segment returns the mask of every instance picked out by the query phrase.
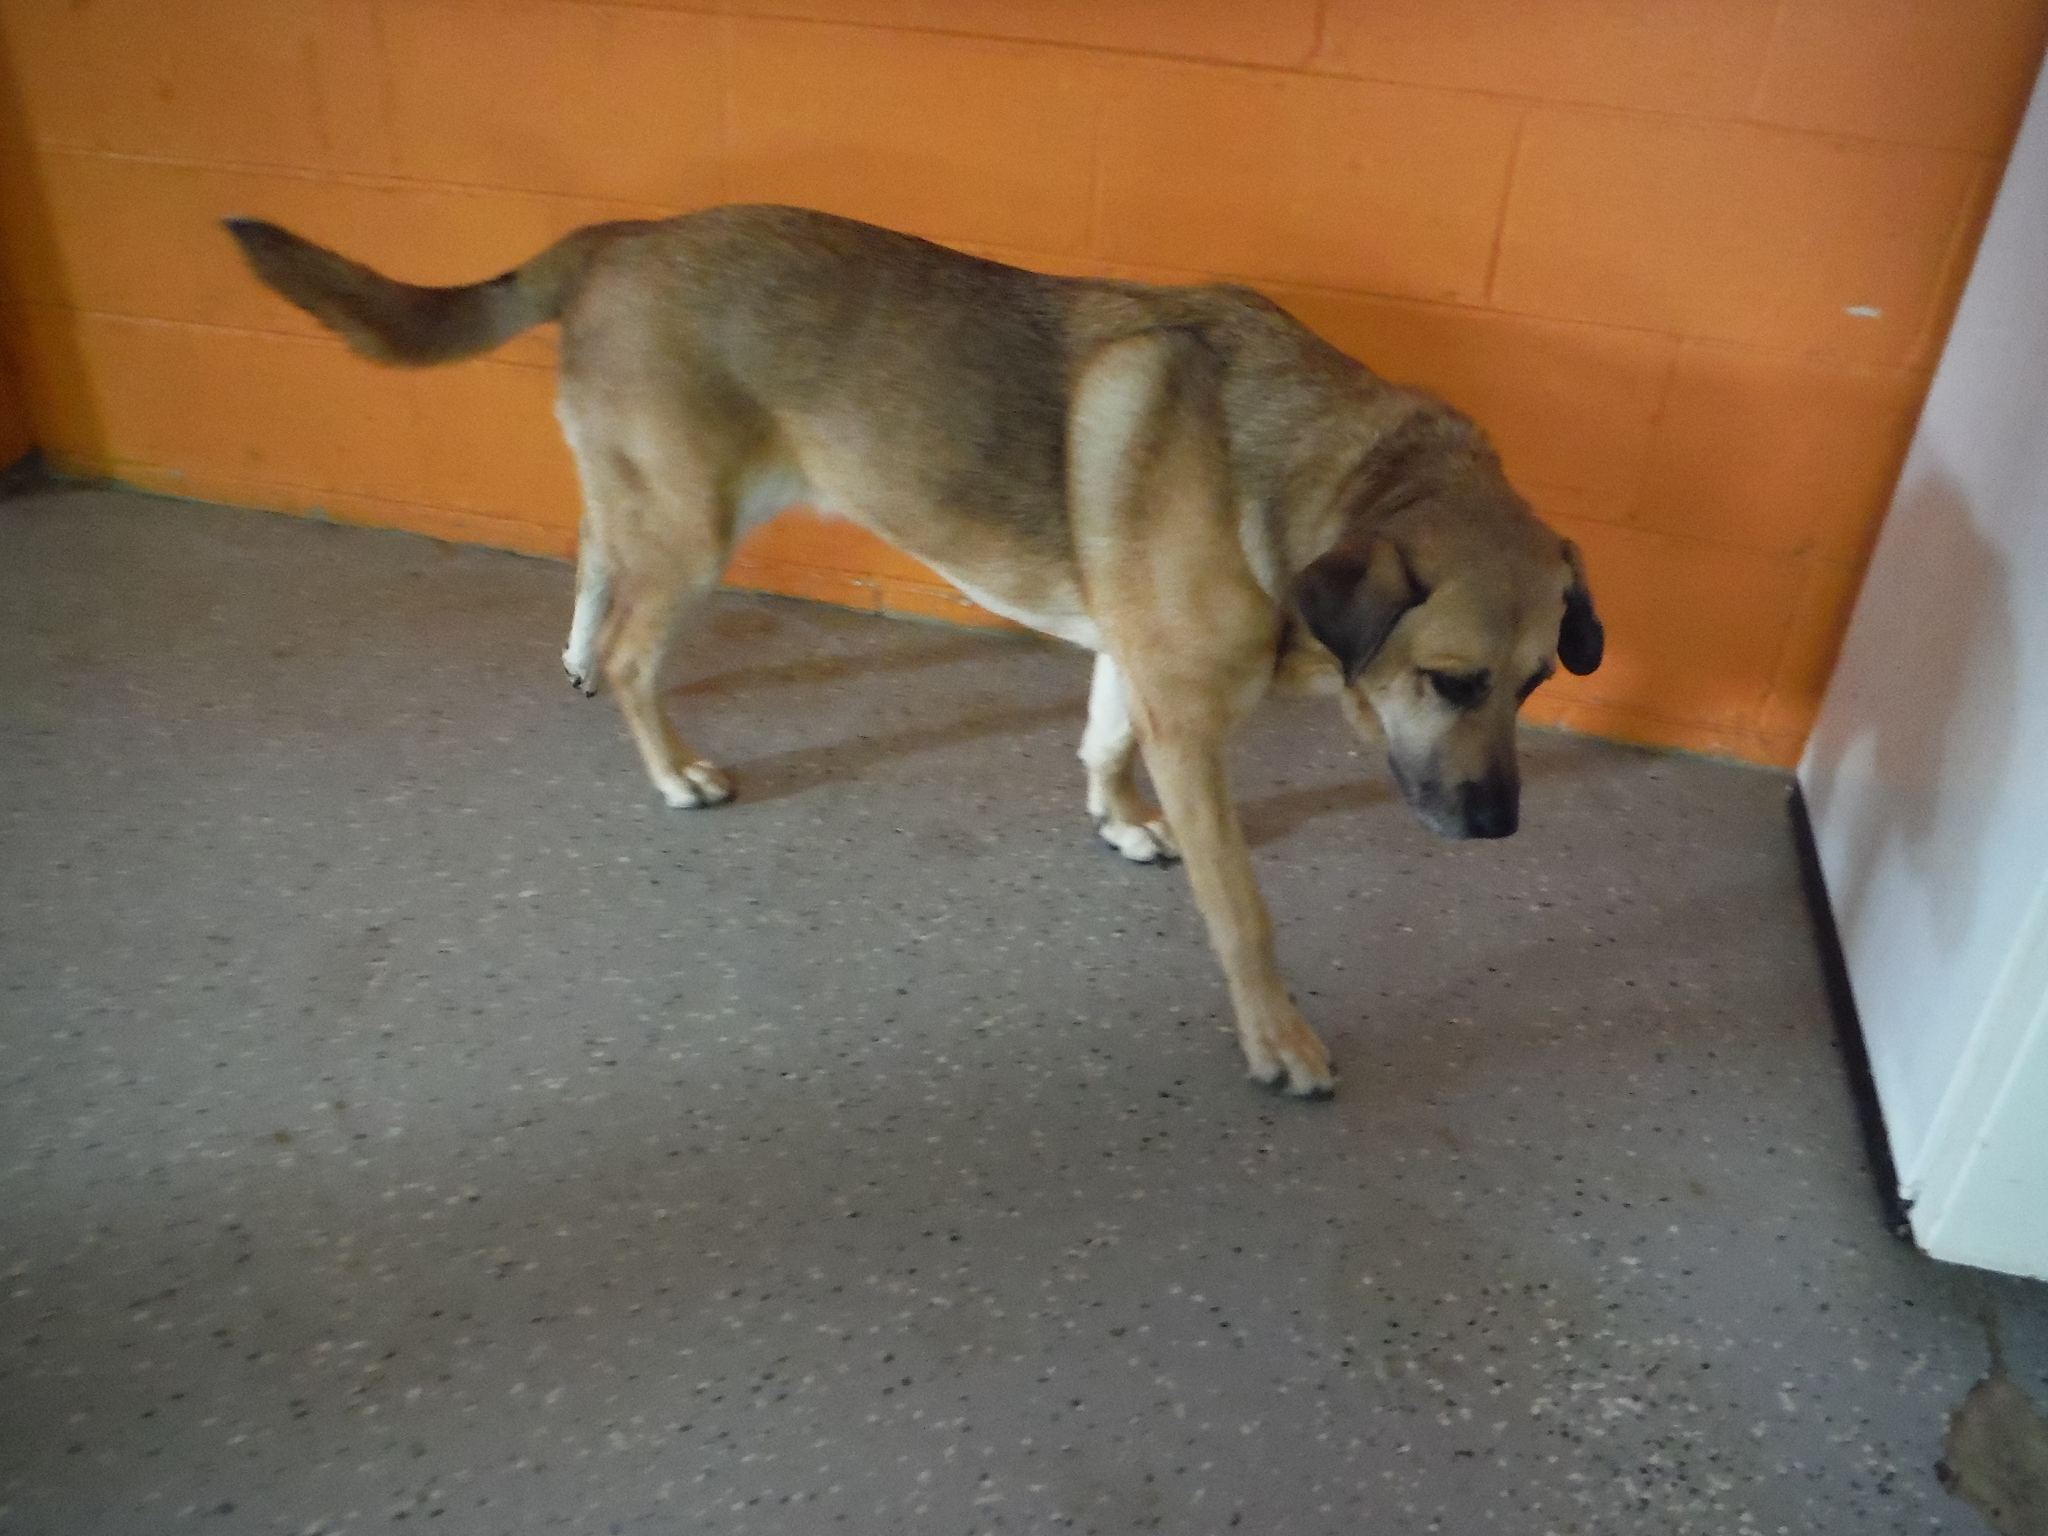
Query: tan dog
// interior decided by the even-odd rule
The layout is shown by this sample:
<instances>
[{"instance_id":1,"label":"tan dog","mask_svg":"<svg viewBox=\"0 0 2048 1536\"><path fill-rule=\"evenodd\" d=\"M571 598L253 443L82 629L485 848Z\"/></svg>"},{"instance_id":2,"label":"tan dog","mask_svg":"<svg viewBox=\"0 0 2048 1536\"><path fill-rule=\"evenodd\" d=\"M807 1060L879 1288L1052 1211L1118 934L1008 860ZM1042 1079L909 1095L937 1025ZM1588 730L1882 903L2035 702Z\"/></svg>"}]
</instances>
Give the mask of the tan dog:
<instances>
[{"instance_id":1,"label":"tan dog","mask_svg":"<svg viewBox=\"0 0 2048 1536\"><path fill-rule=\"evenodd\" d=\"M1224 741L1285 665L1325 647L1341 669L1353 722L1381 721L1400 790L1425 824L1446 836L1504 837L1517 826L1516 708L1554 667L1591 672L1604 643L1576 551L1533 517L1477 427L1433 398L1386 384L1255 293L1238 287L1167 288L1039 275L833 216L785 208L727 206L671 220L593 225L491 282L446 289L401 285L264 222L228 221L259 277L377 361L422 366L471 356L547 320L563 324L558 411L584 490L576 608L564 664L586 692L601 671L617 697L655 786L672 806L714 805L732 794L728 777L679 738L659 703L657 674L681 619L718 580L739 533L796 503L849 518L937 570L988 609L1096 652L1082 756L1089 811L1107 842L1140 863L1182 857L1229 984L1251 1074L1296 1095L1323 1096L1335 1085L1327 1050L1290 1001L1226 777ZM1165 816L1142 801L1133 771L1140 746Z\"/></svg>"}]
</instances>

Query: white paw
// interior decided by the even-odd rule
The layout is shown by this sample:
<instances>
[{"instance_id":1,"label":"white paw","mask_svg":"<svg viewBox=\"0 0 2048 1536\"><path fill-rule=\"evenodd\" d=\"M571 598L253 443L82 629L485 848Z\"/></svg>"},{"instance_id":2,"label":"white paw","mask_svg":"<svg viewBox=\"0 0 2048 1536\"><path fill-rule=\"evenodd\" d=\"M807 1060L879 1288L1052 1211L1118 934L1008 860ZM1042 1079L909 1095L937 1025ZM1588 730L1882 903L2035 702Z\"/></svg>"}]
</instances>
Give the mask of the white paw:
<instances>
[{"instance_id":1,"label":"white paw","mask_svg":"<svg viewBox=\"0 0 2048 1536\"><path fill-rule=\"evenodd\" d=\"M1326 1048L1318 1036L1297 1016L1278 1018L1262 1030L1241 1030L1241 1037L1251 1077L1263 1085L1300 1099L1327 1099L1335 1093L1337 1077Z\"/></svg>"},{"instance_id":2,"label":"white paw","mask_svg":"<svg viewBox=\"0 0 2048 1536\"><path fill-rule=\"evenodd\" d=\"M599 679L598 670L593 660L587 657L580 657L570 651L565 651L562 656L563 667L572 685L586 697L593 697L599 692Z\"/></svg>"},{"instance_id":3,"label":"white paw","mask_svg":"<svg viewBox=\"0 0 2048 1536\"><path fill-rule=\"evenodd\" d=\"M1175 862L1180 858L1180 853L1163 819L1153 819L1140 824L1104 818L1097 821L1096 826L1099 836L1126 859L1143 864L1163 864Z\"/></svg>"},{"instance_id":4,"label":"white paw","mask_svg":"<svg viewBox=\"0 0 2048 1536\"><path fill-rule=\"evenodd\" d=\"M677 775L657 779L656 787L671 808L693 808L717 805L733 798L733 788L730 780L723 770L708 762L699 762L684 766Z\"/></svg>"}]
</instances>

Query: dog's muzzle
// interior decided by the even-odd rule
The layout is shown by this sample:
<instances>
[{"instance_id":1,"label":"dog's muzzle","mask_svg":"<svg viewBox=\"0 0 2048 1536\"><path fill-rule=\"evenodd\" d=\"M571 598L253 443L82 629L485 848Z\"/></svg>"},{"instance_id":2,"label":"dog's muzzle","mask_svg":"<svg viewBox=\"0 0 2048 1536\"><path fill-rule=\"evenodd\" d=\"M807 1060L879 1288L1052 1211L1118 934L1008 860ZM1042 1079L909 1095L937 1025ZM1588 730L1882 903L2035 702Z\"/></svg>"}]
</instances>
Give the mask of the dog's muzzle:
<instances>
[{"instance_id":1,"label":"dog's muzzle","mask_svg":"<svg viewBox=\"0 0 2048 1536\"><path fill-rule=\"evenodd\" d=\"M1465 783L1459 787L1459 821L1464 830L1461 835L1476 838L1499 838L1509 836L1517 830L1519 821L1519 785L1489 779Z\"/></svg>"},{"instance_id":2,"label":"dog's muzzle","mask_svg":"<svg viewBox=\"0 0 2048 1536\"><path fill-rule=\"evenodd\" d=\"M1397 760L1389 759L1392 775L1414 814L1427 829L1449 839L1494 839L1512 835L1519 826L1519 777L1497 774L1449 786L1437 777L1410 775Z\"/></svg>"}]
</instances>

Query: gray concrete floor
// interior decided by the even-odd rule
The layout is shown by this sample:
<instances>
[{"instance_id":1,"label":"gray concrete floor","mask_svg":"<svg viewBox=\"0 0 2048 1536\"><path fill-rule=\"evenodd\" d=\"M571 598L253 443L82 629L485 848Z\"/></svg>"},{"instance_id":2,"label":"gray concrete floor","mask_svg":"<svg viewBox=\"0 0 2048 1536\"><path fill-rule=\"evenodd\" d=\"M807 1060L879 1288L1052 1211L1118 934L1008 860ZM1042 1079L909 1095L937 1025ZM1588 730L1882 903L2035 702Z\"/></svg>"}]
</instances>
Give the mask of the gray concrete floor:
<instances>
[{"instance_id":1,"label":"gray concrete floor","mask_svg":"<svg viewBox=\"0 0 2048 1536\"><path fill-rule=\"evenodd\" d=\"M611 704L574 697L556 663L571 590L566 567L382 534L106 492L59 489L0 504L0 1000L0 1531L344 1531L440 1518L448 1531L1861 1533L1982 1530L1933 1475L1946 1413L1986 1366L1979 1312L1997 1309L2016 1376L2039 1399L2048 1380L2048 1289L1937 1266L1882 1233L1799 900L1779 775L1541 733L1528 737L1524 832L1506 843L1447 845L1416 828L1327 703L1274 703L1244 733L1238 784L1294 985L1345 1072L1335 1103L1288 1103L1246 1083L1183 877L1122 864L1089 836L1074 759L1087 667L1074 651L767 600L719 598L675 700L699 743L735 769L742 800L712 812L667 812L652 799Z\"/></svg>"}]
</instances>

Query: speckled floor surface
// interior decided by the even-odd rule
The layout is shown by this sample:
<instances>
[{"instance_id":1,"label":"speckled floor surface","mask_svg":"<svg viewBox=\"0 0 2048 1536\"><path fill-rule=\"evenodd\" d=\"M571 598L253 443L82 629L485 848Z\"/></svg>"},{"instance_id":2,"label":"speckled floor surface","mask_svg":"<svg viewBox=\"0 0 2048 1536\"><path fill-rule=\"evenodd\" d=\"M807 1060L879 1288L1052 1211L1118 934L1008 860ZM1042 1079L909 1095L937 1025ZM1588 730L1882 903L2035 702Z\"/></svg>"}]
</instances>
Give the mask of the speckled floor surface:
<instances>
[{"instance_id":1,"label":"speckled floor surface","mask_svg":"<svg viewBox=\"0 0 2048 1536\"><path fill-rule=\"evenodd\" d=\"M419 540L115 494L69 490L0 503L0 1272L0 1531L360 1531L414 1521L452 1532L1907 1532L1984 1529L1934 1478L1945 1413L1985 1367L1978 1310L1994 1305L2021 1385L2048 1397L2048 1289L1936 1266L1880 1232L1798 897L1778 775L1536 734L1521 835L1503 844L1441 844L1413 825L1326 703L1270 705L1245 733L1238 782L1294 983L1345 1072L1334 1104L1296 1105L1246 1084L1183 877L1125 865L1088 835L1075 760L1086 661L1054 645L894 623L784 601L720 599L676 699L694 737L735 769L743 799L713 812L659 809L608 702L576 698L556 665L571 592L567 568Z\"/></svg>"}]
</instances>

